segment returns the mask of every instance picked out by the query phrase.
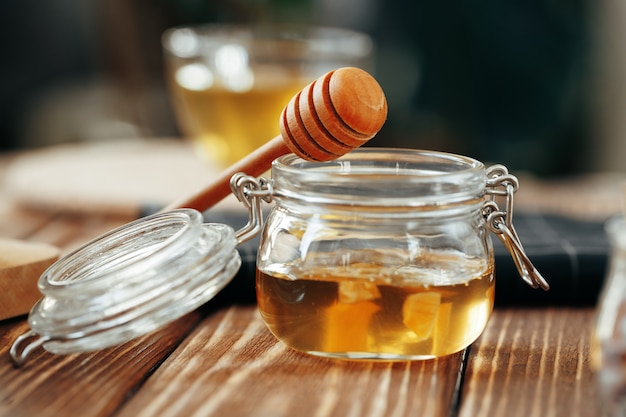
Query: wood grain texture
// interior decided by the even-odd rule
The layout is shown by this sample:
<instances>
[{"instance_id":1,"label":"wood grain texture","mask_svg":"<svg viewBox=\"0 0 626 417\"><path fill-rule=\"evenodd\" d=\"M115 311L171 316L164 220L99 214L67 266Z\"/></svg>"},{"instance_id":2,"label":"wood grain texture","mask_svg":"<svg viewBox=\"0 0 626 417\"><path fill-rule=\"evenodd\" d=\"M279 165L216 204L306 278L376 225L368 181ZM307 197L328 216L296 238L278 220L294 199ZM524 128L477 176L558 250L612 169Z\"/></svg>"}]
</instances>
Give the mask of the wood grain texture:
<instances>
[{"instance_id":1,"label":"wood grain texture","mask_svg":"<svg viewBox=\"0 0 626 417\"><path fill-rule=\"evenodd\" d=\"M93 353L66 355L53 355L42 350L35 351L23 368L14 368L8 354L9 347L17 336L27 330L26 323L18 320L0 322L0 415L15 417L50 416L110 416L136 391L151 373L178 345L180 341L199 320L200 315L196 312L188 315L159 331L127 343L108 349Z\"/></svg>"},{"instance_id":2,"label":"wood grain texture","mask_svg":"<svg viewBox=\"0 0 626 417\"><path fill-rule=\"evenodd\" d=\"M596 416L600 415L594 376L590 368L589 346L594 314L591 309L514 309L496 310L485 332L471 350L465 381L460 417L504 416L509 417L559 417Z\"/></svg>"},{"instance_id":3,"label":"wood grain texture","mask_svg":"<svg viewBox=\"0 0 626 417\"><path fill-rule=\"evenodd\" d=\"M267 332L255 306L240 307L234 306L208 316L198 328L158 370L120 412L119 417L176 416L300 416L356 416L448 416L453 403L455 386L462 355L458 354L443 359L419 362L353 362L312 357L287 348Z\"/></svg>"}]
</instances>

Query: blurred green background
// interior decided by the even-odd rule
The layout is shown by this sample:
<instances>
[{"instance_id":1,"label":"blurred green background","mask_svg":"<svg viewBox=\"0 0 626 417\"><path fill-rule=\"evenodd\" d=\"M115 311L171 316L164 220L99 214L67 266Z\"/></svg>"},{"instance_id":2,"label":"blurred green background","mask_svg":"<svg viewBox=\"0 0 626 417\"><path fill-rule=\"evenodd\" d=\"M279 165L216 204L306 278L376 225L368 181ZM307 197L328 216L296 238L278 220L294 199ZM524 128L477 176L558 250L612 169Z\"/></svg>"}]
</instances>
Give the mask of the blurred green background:
<instances>
[{"instance_id":1,"label":"blurred green background","mask_svg":"<svg viewBox=\"0 0 626 417\"><path fill-rule=\"evenodd\" d=\"M0 83L0 144L4 151L63 142L131 137L164 137L178 135L166 94L162 72L160 37L165 28L182 24L208 22L274 21L307 23L356 29L370 34L376 43L376 76L387 95L390 110L388 122L371 145L435 149L465 154L490 163L503 163L511 169L527 171L540 176L562 176L598 169L594 122L594 13L590 3L579 0L513 0L509 1L467 0L424 1L420 0L93 0L6 0L0 3L0 34L3 41Z\"/></svg>"}]
</instances>

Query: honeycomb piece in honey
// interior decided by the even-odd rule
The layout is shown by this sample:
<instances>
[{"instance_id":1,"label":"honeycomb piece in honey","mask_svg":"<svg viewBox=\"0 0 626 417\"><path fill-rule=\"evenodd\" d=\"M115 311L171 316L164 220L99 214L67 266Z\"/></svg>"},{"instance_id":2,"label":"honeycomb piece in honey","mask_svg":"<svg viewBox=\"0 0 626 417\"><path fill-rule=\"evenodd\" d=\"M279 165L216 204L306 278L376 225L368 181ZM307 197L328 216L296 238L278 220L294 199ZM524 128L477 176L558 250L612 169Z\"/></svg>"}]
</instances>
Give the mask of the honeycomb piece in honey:
<instances>
[{"instance_id":1,"label":"honeycomb piece in honey","mask_svg":"<svg viewBox=\"0 0 626 417\"><path fill-rule=\"evenodd\" d=\"M434 330L438 320L439 311L441 303L441 295L437 292L423 292L412 294L408 296L403 304L402 312L403 324L413 332L419 341L427 340L433 336Z\"/></svg>"},{"instance_id":2,"label":"honeycomb piece in honey","mask_svg":"<svg viewBox=\"0 0 626 417\"><path fill-rule=\"evenodd\" d=\"M354 303L362 301L367 301L377 299L381 297L380 292L376 284L366 281L339 281L338 298L340 303Z\"/></svg>"}]
</instances>

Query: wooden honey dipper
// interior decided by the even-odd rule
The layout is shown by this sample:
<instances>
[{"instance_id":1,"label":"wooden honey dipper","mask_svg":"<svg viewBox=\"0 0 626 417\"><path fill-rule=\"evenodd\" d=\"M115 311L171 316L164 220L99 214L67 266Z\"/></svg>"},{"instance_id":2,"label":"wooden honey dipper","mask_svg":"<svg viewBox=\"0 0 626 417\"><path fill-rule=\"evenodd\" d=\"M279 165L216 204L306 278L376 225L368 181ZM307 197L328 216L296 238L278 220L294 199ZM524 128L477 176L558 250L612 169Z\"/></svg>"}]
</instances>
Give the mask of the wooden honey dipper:
<instances>
[{"instance_id":1,"label":"wooden honey dipper","mask_svg":"<svg viewBox=\"0 0 626 417\"><path fill-rule=\"evenodd\" d=\"M358 68L347 67L331 71L314 81L294 96L284 109L280 118L280 134L253 152L224 170L212 183L195 195L169 205L164 210L187 208L203 211L215 204L231 193L230 180L234 174L241 172L254 176L259 176L269 169L273 160L282 155L292 152L305 160L324 161L335 159L362 145L374 136L384 124L387 114L387 103L381 87L371 75Z\"/></svg>"}]
</instances>

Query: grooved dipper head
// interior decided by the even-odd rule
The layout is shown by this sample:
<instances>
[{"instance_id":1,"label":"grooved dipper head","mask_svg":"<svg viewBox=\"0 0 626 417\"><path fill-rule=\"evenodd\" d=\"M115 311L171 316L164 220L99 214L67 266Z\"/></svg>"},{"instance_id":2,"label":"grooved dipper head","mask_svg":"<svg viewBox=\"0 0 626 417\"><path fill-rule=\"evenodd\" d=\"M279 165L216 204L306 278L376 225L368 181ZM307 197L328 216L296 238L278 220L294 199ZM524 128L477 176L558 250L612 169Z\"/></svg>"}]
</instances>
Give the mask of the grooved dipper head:
<instances>
[{"instance_id":1,"label":"grooved dipper head","mask_svg":"<svg viewBox=\"0 0 626 417\"><path fill-rule=\"evenodd\" d=\"M335 159L362 145L374 136L382 128L387 116L387 104L383 90L374 78L366 72L357 68L348 67L332 71L314 81L293 97L283 111L280 120L280 129L282 137L291 151L306 160L325 161Z\"/></svg>"}]
</instances>

